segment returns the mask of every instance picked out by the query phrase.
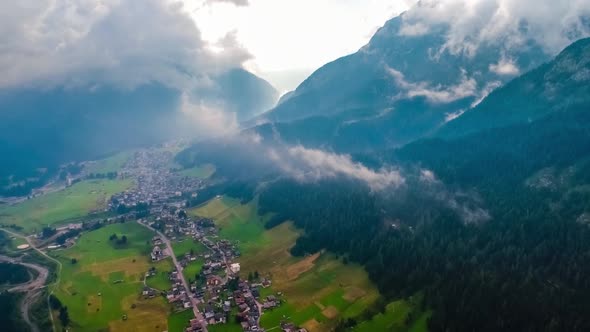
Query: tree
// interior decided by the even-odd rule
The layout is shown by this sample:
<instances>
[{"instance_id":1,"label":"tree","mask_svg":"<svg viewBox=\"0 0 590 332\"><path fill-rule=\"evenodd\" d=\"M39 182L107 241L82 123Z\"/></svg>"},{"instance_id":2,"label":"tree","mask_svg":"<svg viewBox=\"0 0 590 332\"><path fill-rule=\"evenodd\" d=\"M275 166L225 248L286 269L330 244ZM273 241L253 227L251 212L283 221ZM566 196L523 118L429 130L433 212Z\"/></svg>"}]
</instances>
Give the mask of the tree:
<instances>
[{"instance_id":1,"label":"tree","mask_svg":"<svg viewBox=\"0 0 590 332\"><path fill-rule=\"evenodd\" d=\"M67 306L62 306L59 310L59 318L62 324L62 326L68 326L70 321L70 319Z\"/></svg>"},{"instance_id":2,"label":"tree","mask_svg":"<svg viewBox=\"0 0 590 332\"><path fill-rule=\"evenodd\" d=\"M259 272L256 270L254 273L254 279L257 280L260 278Z\"/></svg>"},{"instance_id":3,"label":"tree","mask_svg":"<svg viewBox=\"0 0 590 332\"><path fill-rule=\"evenodd\" d=\"M77 264L78 260L76 258L72 258L71 260L71 264Z\"/></svg>"},{"instance_id":4,"label":"tree","mask_svg":"<svg viewBox=\"0 0 590 332\"><path fill-rule=\"evenodd\" d=\"M48 238L56 234L56 229L49 227L44 227L42 231L42 237L44 238Z\"/></svg>"}]
</instances>

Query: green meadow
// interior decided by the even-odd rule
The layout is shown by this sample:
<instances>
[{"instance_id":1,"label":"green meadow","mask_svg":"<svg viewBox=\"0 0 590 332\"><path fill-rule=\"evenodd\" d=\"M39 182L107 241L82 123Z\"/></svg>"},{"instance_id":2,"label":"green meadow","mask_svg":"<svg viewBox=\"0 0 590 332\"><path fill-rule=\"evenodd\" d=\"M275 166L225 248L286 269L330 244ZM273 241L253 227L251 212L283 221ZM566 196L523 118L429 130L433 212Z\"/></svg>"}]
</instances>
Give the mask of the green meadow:
<instances>
[{"instance_id":1,"label":"green meadow","mask_svg":"<svg viewBox=\"0 0 590 332\"><path fill-rule=\"evenodd\" d=\"M216 170L214 165L210 164L205 164L196 167L185 169L179 172L180 174L185 176L198 178L201 179L207 179L211 177L215 172Z\"/></svg>"},{"instance_id":2,"label":"green meadow","mask_svg":"<svg viewBox=\"0 0 590 332\"><path fill-rule=\"evenodd\" d=\"M69 310L73 331L107 330L114 331L143 331L166 330L169 307L161 297L150 300L140 298L144 276L150 265L148 255L150 248L149 241L153 235L151 231L133 222L122 224L113 224L82 235L77 244L69 249L52 252L52 255L61 261L63 265L60 282L55 294ZM128 239L126 245L116 245L108 238L115 233L120 239L124 234ZM123 315L127 315L127 319L123 320Z\"/></svg>"},{"instance_id":3,"label":"green meadow","mask_svg":"<svg viewBox=\"0 0 590 332\"><path fill-rule=\"evenodd\" d=\"M194 254L198 254L203 253L209 251L206 247L198 241L191 238L186 238L184 240L172 243L172 247L175 255L178 257L184 256L186 253L190 253L192 249Z\"/></svg>"},{"instance_id":4,"label":"green meadow","mask_svg":"<svg viewBox=\"0 0 590 332\"><path fill-rule=\"evenodd\" d=\"M198 259L195 261L191 262L184 268L182 272L186 279L194 281L196 277L201 271L204 264L204 260L202 259Z\"/></svg>"},{"instance_id":5,"label":"green meadow","mask_svg":"<svg viewBox=\"0 0 590 332\"><path fill-rule=\"evenodd\" d=\"M184 330L188 325L190 320L194 318L194 314L192 310L185 310L185 311L173 313L168 318L168 332L184 332Z\"/></svg>"},{"instance_id":6,"label":"green meadow","mask_svg":"<svg viewBox=\"0 0 590 332\"><path fill-rule=\"evenodd\" d=\"M395 331L424 332L428 331L427 326L427 322L430 316L431 312L422 312L418 310L419 306L419 295L407 300L398 300L387 305L384 313L379 313L369 320L361 323L351 330L358 332L387 331Z\"/></svg>"},{"instance_id":7,"label":"green meadow","mask_svg":"<svg viewBox=\"0 0 590 332\"><path fill-rule=\"evenodd\" d=\"M216 198L204 205L198 208L189 211L190 214L213 219L218 227L220 238L227 239L236 242L243 255L247 255L248 252L264 246L269 240L268 236L264 236L265 231L264 224L266 218L260 217L257 213L257 204L256 200L244 205L240 204L239 200L229 198L225 197Z\"/></svg>"},{"instance_id":8,"label":"green meadow","mask_svg":"<svg viewBox=\"0 0 590 332\"><path fill-rule=\"evenodd\" d=\"M109 198L114 194L126 190L132 186L132 180L92 180L77 183L72 186L59 191L36 197L15 205L0 207L0 223L7 224L15 224L22 227L24 232L28 233L41 230L44 226L54 226L67 223L83 217L94 211L99 211L105 208Z\"/></svg>"},{"instance_id":9,"label":"green meadow","mask_svg":"<svg viewBox=\"0 0 590 332\"><path fill-rule=\"evenodd\" d=\"M172 284L169 278L169 273L173 271L174 269L173 263L171 258L167 258L155 263L150 263L150 267L156 267L156 275L150 277L146 279L146 285L150 287L161 291L165 291L169 290L172 286Z\"/></svg>"},{"instance_id":10,"label":"green meadow","mask_svg":"<svg viewBox=\"0 0 590 332\"><path fill-rule=\"evenodd\" d=\"M260 291L263 296L281 292L284 303L281 307L265 312L261 319L261 326L267 329L276 328L283 319L288 319L312 331L330 331L340 318L357 317L380 296L377 290L362 267L354 264L344 264L336 256L326 253L319 253L306 257L292 257L289 251L301 233L290 223L284 223L270 230L263 228L267 218L257 215L257 200L244 205L237 200L221 196L190 212L195 215L212 218L220 229L220 237L237 242L243 254L238 260L242 268L241 277L246 277L248 273L258 271L260 275L270 277L273 283L271 287Z\"/></svg>"},{"instance_id":11,"label":"green meadow","mask_svg":"<svg viewBox=\"0 0 590 332\"><path fill-rule=\"evenodd\" d=\"M88 173L102 174L119 171L131 157L132 153L131 151L125 151L113 155L107 158L89 163L85 170Z\"/></svg>"}]
</instances>

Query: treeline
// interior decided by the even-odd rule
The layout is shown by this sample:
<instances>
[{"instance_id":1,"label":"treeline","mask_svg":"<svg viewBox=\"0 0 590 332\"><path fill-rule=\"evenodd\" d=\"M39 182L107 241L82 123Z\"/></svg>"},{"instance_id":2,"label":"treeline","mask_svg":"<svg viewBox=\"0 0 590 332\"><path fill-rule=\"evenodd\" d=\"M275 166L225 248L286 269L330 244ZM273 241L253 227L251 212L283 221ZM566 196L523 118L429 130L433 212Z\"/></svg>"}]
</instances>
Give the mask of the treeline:
<instances>
[{"instance_id":1,"label":"treeline","mask_svg":"<svg viewBox=\"0 0 590 332\"><path fill-rule=\"evenodd\" d=\"M590 229L571 220L560 220L541 212L530 218L497 220L478 226L465 226L453 211L442 211L429 222L421 224L415 228L394 227L384 216L379 215L379 199L355 184L329 183L304 185L284 180L261 193L259 203L262 212L279 211L305 230L305 235L298 240L291 251L294 255L304 255L324 248L347 257L351 260L363 264L384 295L391 299L410 296L424 290L427 306L435 310L429 325L432 331L532 331L559 330L582 331L590 329L590 318L585 314L590 308L590 281L585 276L590 263L587 254L590 250ZM407 209L420 209L419 205L408 202Z\"/></svg>"},{"instance_id":2,"label":"treeline","mask_svg":"<svg viewBox=\"0 0 590 332\"><path fill-rule=\"evenodd\" d=\"M583 216L590 212L590 191L584 189L589 183L590 115L584 108L559 113L534 123L487 131L451 141L435 140L419 142L378 157L398 164L415 165L431 170L445 183L447 192L461 191L464 187L481 195L480 205L493 219L481 224L465 224L461 209L440 199L427 190L408 184L409 189L377 194L357 183L340 180L306 184L286 180L273 183L261 192L259 201L260 213L277 212L268 225L273 226L288 218L306 231L291 250L294 255L302 255L324 249L346 256L351 260L363 264L384 295L390 298L406 297L424 290L426 305L434 310L429 326L432 331L589 331L590 324L590 280L587 276L590 263L590 228ZM548 168L558 175L553 183L545 188L528 187L527 181L540 171Z\"/></svg>"},{"instance_id":3,"label":"treeline","mask_svg":"<svg viewBox=\"0 0 590 332\"><path fill-rule=\"evenodd\" d=\"M28 331L28 329L24 322L20 318L20 313L18 309L19 308L18 304L20 297L18 294L5 292L0 292L0 321L2 325L2 331L11 332L19 332Z\"/></svg>"},{"instance_id":4,"label":"treeline","mask_svg":"<svg viewBox=\"0 0 590 332\"><path fill-rule=\"evenodd\" d=\"M0 262L0 284L18 284L27 282L30 278L29 272L28 272L27 268L19 264L15 264L3 262Z\"/></svg>"}]
</instances>

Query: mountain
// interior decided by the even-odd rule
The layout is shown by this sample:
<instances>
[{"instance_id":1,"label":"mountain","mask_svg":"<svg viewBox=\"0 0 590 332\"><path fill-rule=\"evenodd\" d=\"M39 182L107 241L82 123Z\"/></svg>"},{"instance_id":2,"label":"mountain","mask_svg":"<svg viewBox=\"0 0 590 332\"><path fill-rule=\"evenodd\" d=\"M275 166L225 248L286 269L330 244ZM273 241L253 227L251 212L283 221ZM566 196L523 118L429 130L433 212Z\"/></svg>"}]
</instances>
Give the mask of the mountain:
<instances>
[{"instance_id":1,"label":"mountain","mask_svg":"<svg viewBox=\"0 0 590 332\"><path fill-rule=\"evenodd\" d=\"M574 43L561 52L554 60L512 81L502 88L495 91L473 110L468 111L460 117L448 123L438 131L437 136L444 137L455 137L487 129L534 121L550 113L582 105L588 105L590 99L590 39L583 39Z\"/></svg>"},{"instance_id":2,"label":"mountain","mask_svg":"<svg viewBox=\"0 0 590 332\"><path fill-rule=\"evenodd\" d=\"M97 158L120 150L152 144L172 139L199 136L192 123L180 110L183 91L154 82L129 89L106 85L75 87L56 86L48 88L35 87L6 89L0 91L0 122L4 125L0 135L0 194L26 194L32 186L40 185L52 175L57 167L63 163ZM221 103L227 112L235 112L238 119L245 119L266 110L276 102L277 93L267 82L242 69L235 69L214 77L214 87L192 92L193 98L214 103Z\"/></svg>"},{"instance_id":3,"label":"mountain","mask_svg":"<svg viewBox=\"0 0 590 332\"><path fill-rule=\"evenodd\" d=\"M276 131L284 141L294 143L293 132L301 133L301 139L316 146L328 146L339 151L360 151L368 149L399 146L435 131L447 121L475 105L490 91L507 82L520 71L527 71L549 60L550 56L532 40L526 42L522 47L507 49L492 43L482 43L474 54L463 52L454 52L446 47L449 26L445 24L434 25L424 34L407 34L408 13L404 13L386 23L372 38L368 44L355 53L341 58L320 68L284 99L272 110L261 116L258 120L277 124ZM500 63L509 61L505 59L509 59L512 72L498 69ZM317 128L316 132L301 131L307 127ZM306 139L306 135L317 136L316 140Z\"/></svg>"},{"instance_id":4,"label":"mountain","mask_svg":"<svg viewBox=\"0 0 590 332\"><path fill-rule=\"evenodd\" d=\"M289 219L304 232L290 252L302 256L322 250L328 250L364 266L385 297L392 300L423 294L422 307L433 311L428 323L429 331L586 331L590 329L590 281L585 277L590 261L590 112L588 65L590 39L575 42L550 62L517 78L486 97L480 105L445 126L434 137L417 140L397 149L377 149L354 157L366 167L345 165L346 160L313 151L305 157L312 161L311 179L271 169L273 162L265 161L264 143L278 149L273 141L259 140L257 144L247 144L251 151L242 151L239 164L216 145L210 147L211 153L201 149L187 150L182 156L193 154L218 166L217 179L234 179L233 174L260 174L218 184L202 193L196 202L223 193L246 200L256 197L260 214L272 212L274 216L266 226L271 227ZM375 191L357 178L342 176L312 177L321 172L325 162L337 164L332 169L355 171L373 177L381 170L397 169L405 180L401 186ZM304 130L315 136L317 127L301 128L301 132L292 134L294 139L307 140ZM273 137L282 124L263 126L266 137ZM326 116L323 125L328 125L331 119ZM281 165L289 160L276 158ZM288 170L299 164L282 166ZM241 160L250 154L250 162Z\"/></svg>"},{"instance_id":5,"label":"mountain","mask_svg":"<svg viewBox=\"0 0 590 332\"><path fill-rule=\"evenodd\" d=\"M274 107L279 97L278 91L266 81L258 77L243 69L234 69L220 75L216 80L218 85L217 94L211 95L223 100L229 101L230 107L230 111L236 112L238 121L242 122L250 119Z\"/></svg>"}]
</instances>

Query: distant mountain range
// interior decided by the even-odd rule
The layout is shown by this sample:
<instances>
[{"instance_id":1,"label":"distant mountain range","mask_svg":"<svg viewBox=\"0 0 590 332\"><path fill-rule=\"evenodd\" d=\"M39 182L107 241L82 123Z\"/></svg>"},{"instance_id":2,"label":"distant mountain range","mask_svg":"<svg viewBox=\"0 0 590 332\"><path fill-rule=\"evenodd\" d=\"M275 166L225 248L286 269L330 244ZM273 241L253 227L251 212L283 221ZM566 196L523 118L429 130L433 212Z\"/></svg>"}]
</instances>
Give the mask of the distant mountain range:
<instances>
[{"instance_id":1,"label":"distant mountain range","mask_svg":"<svg viewBox=\"0 0 590 332\"><path fill-rule=\"evenodd\" d=\"M373 37L369 43L357 52L328 64L317 70L294 91L288 94L274 109L259 117L258 122L272 125L276 140L278 133L284 142L297 143L348 152L399 146L421 137L431 134L447 122L473 107L494 89L506 83L519 74L534 68L549 60L551 56L532 40L517 48L507 50L494 44L481 44L475 54L455 53L445 48L448 26L443 24L435 26L426 34L414 35L403 33L406 15L402 14L386 23ZM267 124L252 129L270 140L265 134L269 132Z\"/></svg>"},{"instance_id":2,"label":"distant mountain range","mask_svg":"<svg viewBox=\"0 0 590 332\"><path fill-rule=\"evenodd\" d=\"M180 110L182 91L155 82L130 89L98 84L94 87L64 87L7 89L0 91L0 123L4 124L0 135L0 194L25 194L31 186L42 184L39 178L46 178L62 163L97 158L119 150L154 144L169 139L198 137L199 133ZM245 120L271 108L278 97L277 91L265 81L242 69L233 69L214 78L214 86L193 92L195 99L220 104L226 113L235 113L238 120Z\"/></svg>"},{"instance_id":3,"label":"distant mountain range","mask_svg":"<svg viewBox=\"0 0 590 332\"><path fill-rule=\"evenodd\" d=\"M189 166L205 161L216 163L219 184L200 194L194 205L218 194L228 194L246 201L256 197L261 213L273 212L274 217L265 226L272 227L290 219L305 232L290 251L295 255L305 255L326 249L364 266L385 297L393 300L424 293L423 306L433 311L427 325L430 331L586 331L590 329L590 283L586 277L590 247L590 39L582 39L569 46L554 59L498 88L477 105L455 119L434 124L430 116L435 113L428 103L416 104L405 115L426 116L433 125L413 133L415 139L400 147L401 141L385 143L382 128L404 128L383 119L355 134L362 146L333 133L322 133L336 119L351 121L359 109L287 122L269 123L245 132L243 137L259 136L255 142L244 140L237 143L198 144L178 155L178 161ZM354 165L345 158L317 150L308 150L304 157L313 166L304 172L277 153L282 148L290 152L302 152L304 147L289 148L300 143L310 146L323 146L354 154ZM359 178L386 179L380 175L392 169L399 170L405 183L375 191ZM282 103L275 111L291 112L281 106L296 100L294 96ZM338 171L356 176L338 175ZM265 149L275 152L270 157Z\"/></svg>"}]
</instances>

